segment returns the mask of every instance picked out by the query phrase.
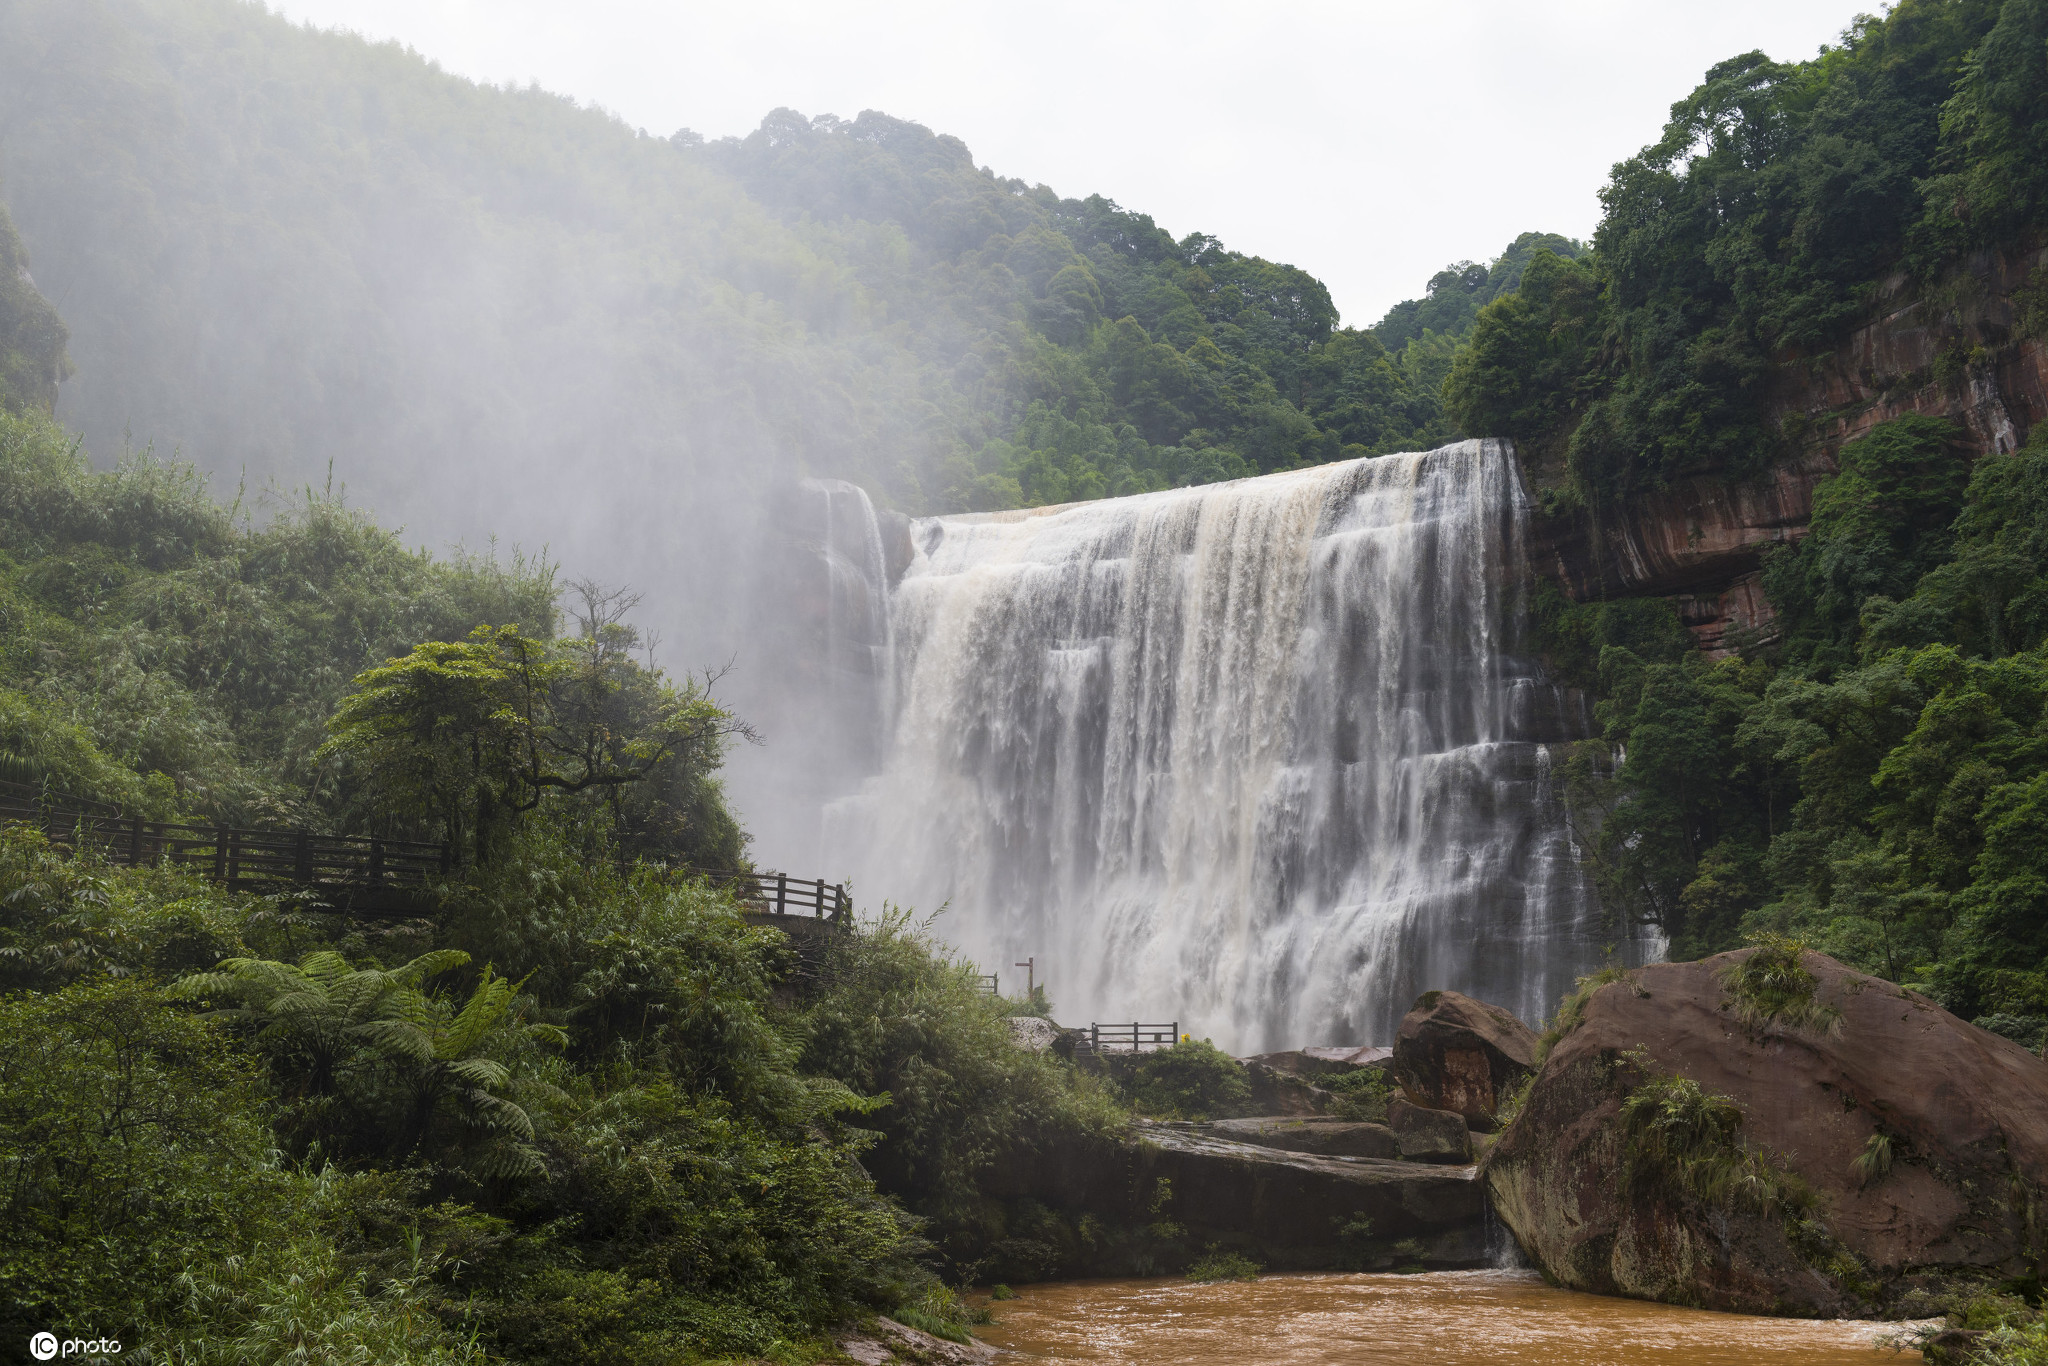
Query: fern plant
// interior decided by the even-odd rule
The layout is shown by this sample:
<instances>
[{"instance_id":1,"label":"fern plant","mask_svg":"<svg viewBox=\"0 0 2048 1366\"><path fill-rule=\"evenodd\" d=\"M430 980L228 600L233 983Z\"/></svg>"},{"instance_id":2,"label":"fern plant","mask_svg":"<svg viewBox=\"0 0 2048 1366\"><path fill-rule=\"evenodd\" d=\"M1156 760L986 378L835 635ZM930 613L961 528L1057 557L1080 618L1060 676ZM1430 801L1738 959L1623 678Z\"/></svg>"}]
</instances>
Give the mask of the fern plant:
<instances>
[{"instance_id":1,"label":"fern plant","mask_svg":"<svg viewBox=\"0 0 2048 1366\"><path fill-rule=\"evenodd\" d=\"M498 976L489 965L461 1009L425 991L426 980L469 963L469 954L437 949L394 969L356 968L332 950L309 954L297 964L250 958L225 959L213 972L183 977L173 991L185 999L232 999L238 1004L215 1013L256 1027L255 1039L287 1075L295 1071L299 1097L336 1097L345 1093L344 1073L366 1054L397 1081L401 1111L392 1146L397 1155L417 1151L445 1110L450 1112L469 1140L468 1164L481 1176L509 1178L539 1170L531 1115L506 1093L514 1088L513 1070L500 1055L527 1041L564 1046L568 1035L557 1026L519 1020L520 984Z\"/></svg>"},{"instance_id":2,"label":"fern plant","mask_svg":"<svg viewBox=\"0 0 2048 1366\"><path fill-rule=\"evenodd\" d=\"M1745 1115L1731 1097L1708 1091L1693 1079L1656 1071L1645 1053L1634 1049L1625 1057L1645 1076L1622 1103L1620 1114L1624 1155L1624 1175L1633 1188L1646 1193L1657 1189L1716 1208L1745 1207L1765 1216L1778 1211L1799 1218L1811 1210L1818 1199L1807 1182L1748 1145L1740 1135Z\"/></svg>"}]
</instances>

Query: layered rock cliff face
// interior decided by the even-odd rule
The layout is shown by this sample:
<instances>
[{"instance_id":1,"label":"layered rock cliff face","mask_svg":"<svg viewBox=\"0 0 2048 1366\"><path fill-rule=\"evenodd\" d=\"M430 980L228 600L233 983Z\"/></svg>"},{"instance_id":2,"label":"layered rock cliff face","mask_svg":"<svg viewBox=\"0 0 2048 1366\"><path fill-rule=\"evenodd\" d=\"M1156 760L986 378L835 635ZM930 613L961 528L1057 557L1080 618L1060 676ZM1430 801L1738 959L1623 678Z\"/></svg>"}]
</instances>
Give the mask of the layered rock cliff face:
<instances>
[{"instance_id":1,"label":"layered rock cliff face","mask_svg":"<svg viewBox=\"0 0 2048 1366\"><path fill-rule=\"evenodd\" d=\"M1734 484L1712 474L1692 474L1632 500L1596 529L1582 518L1538 519L1532 541L1532 557L1578 600L1627 596L1670 596L1705 650L1718 654L1772 633L1772 611L1757 574L1766 548L1805 536L1816 483L1835 471L1839 449L1883 422L1912 412L1955 421L1962 447L1972 455L2015 450L2048 414L2048 344L2040 317L2048 308L2048 250L2034 250L1981 253L1939 288L1914 292L1903 274L1883 282L1868 320L1831 352L1783 358L1768 404L1795 453L1756 480Z\"/></svg>"}]
</instances>

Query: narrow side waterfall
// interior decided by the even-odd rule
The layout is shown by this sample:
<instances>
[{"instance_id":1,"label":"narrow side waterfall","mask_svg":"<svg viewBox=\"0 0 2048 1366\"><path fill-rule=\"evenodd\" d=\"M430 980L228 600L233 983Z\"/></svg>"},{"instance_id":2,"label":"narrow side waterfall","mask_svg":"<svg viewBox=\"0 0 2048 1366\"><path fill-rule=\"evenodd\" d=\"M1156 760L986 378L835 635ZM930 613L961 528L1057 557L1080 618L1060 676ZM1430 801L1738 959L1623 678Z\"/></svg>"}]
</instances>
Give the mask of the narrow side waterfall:
<instances>
[{"instance_id":1,"label":"narrow side waterfall","mask_svg":"<svg viewBox=\"0 0 2048 1366\"><path fill-rule=\"evenodd\" d=\"M1007 983L1017 961L1033 956L1064 1020L1173 1020L1238 1052L1311 1044L1390 1042L1398 1019L1423 989L1455 987L1538 1020L1608 944L1570 850L1543 742L1572 738L1557 691L1510 648L1519 605L1524 501L1511 455L1496 442L1474 442L1205 487L1027 512L930 518L910 524L910 563L890 597L886 639L881 770L824 813L825 867L852 872L860 899L948 909L937 931Z\"/></svg>"}]
</instances>

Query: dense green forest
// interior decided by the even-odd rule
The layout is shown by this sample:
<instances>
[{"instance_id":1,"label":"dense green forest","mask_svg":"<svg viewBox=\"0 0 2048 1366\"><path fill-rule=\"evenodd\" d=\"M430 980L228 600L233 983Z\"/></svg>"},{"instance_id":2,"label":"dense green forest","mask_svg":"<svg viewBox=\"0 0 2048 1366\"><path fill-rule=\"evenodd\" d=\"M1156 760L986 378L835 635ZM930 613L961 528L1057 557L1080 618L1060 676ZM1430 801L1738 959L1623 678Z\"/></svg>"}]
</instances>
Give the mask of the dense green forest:
<instances>
[{"instance_id":1,"label":"dense green forest","mask_svg":"<svg viewBox=\"0 0 2048 1366\"><path fill-rule=\"evenodd\" d=\"M1775 636L1716 663L1703 658L1662 599L1572 604L1547 591L1538 628L1561 675L1595 693L1604 734L1573 759L1573 800L1609 912L1661 926L1678 958L1730 948L1757 931L1795 932L1846 962L1923 988L1957 1012L2038 1046L2048 1025L2048 653L2048 427L2019 452L1974 457L1958 423L1907 415L1849 444L1816 494L1810 537L1768 554L1762 582L1779 615ZM1797 450L1805 429L1771 409L1771 379L1836 343L1865 314L1883 278L1904 271L1935 312L1972 297L1971 252L2032 250L2048 239L2048 11L2042 0L1906 0L1809 62L1780 64L1753 53L1721 63L1675 111L1661 141L1615 169L1590 257L1536 256L1513 292L1483 306L1444 390L1454 423L1517 438L1553 516L1582 518L1595 538L1621 502L1680 473L1743 480ZM1930 379L1960 385L1985 357L1953 347ZM2021 299L2021 330L2048 336L2048 309Z\"/></svg>"}]
</instances>

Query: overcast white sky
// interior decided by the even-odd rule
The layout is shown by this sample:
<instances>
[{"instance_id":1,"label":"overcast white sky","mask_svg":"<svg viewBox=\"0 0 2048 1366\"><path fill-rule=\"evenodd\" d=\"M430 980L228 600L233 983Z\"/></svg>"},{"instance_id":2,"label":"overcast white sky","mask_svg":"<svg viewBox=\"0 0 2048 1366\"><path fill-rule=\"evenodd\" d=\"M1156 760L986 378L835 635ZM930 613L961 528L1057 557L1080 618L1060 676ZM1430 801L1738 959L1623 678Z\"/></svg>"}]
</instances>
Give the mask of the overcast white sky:
<instances>
[{"instance_id":1,"label":"overcast white sky","mask_svg":"<svg viewBox=\"0 0 2048 1366\"><path fill-rule=\"evenodd\" d=\"M1381 0L1174 0L916 0L701 4L674 0L271 0L272 8L298 19L404 42L456 73L492 82L529 81L607 108L653 133L745 134L774 106L850 117L870 107L962 137L982 164L1077 197L1096 191L1152 216L1176 236L1205 230L1234 248L1303 266L1327 282L1348 322L1367 325L1452 259L1488 259L1523 229L1588 236L1598 218L1597 192L1612 164L1654 139L1668 110L1714 61L1759 47L1777 59L1802 59L1836 38L1858 11L1854 0L1459 0L1404 4Z\"/></svg>"}]
</instances>

